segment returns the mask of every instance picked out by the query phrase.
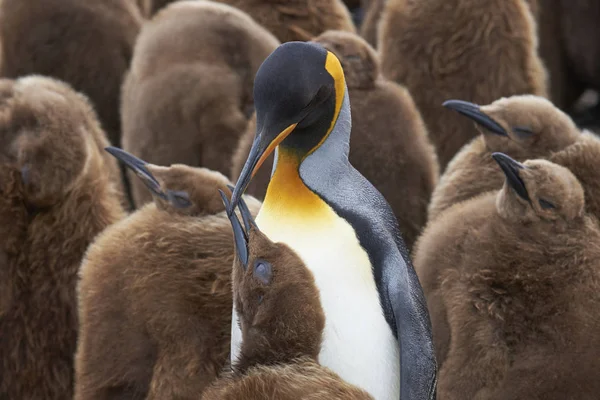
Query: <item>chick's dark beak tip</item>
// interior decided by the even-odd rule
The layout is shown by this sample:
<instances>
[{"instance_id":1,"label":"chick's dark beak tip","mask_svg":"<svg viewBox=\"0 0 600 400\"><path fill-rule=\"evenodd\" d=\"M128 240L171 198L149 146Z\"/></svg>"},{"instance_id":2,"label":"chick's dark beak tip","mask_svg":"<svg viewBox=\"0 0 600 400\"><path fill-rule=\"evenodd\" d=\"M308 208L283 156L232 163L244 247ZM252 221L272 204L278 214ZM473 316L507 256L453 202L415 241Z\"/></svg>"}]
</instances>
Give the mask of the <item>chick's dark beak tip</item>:
<instances>
[{"instance_id":1,"label":"chick's dark beak tip","mask_svg":"<svg viewBox=\"0 0 600 400\"><path fill-rule=\"evenodd\" d=\"M522 198L527 201L531 201L525 184L519 175L519 171L527 169L527 167L503 153L498 152L494 152L492 156L502 170L505 176L507 184L511 186L514 191Z\"/></svg>"},{"instance_id":2,"label":"chick's dark beak tip","mask_svg":"<svg viewBox=\"0 0 600 400\"><path fill-rule=\"evenodd\" d=\"M480 106L477 104L461 100L448 100L443 103L444 107L455 111L465 116L473 121L493 133L502 136L508 136L507 132L499 123L482 111Z\"/></svg>"}]
</instances>

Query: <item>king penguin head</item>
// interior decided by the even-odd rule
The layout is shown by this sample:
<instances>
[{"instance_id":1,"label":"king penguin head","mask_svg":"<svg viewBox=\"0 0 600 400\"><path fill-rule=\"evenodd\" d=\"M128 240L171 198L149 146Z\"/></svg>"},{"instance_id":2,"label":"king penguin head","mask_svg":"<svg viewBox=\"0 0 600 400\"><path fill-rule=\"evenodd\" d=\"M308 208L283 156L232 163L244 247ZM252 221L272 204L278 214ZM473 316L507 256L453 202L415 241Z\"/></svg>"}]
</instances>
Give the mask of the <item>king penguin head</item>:
<instances>
[{"instance_id":1,"label":"king penguin head","mask_svg":"<svg viewBox=\"0 0 600 400\"><path fill-rule=\"evenodd\" d=\"M254 96L257 124L257 131L248 157L234 190L228 213L232 213L251 180L266 158L278 147L278 158L284 156L287 160L286 164L294 169L296 174L303 159L309 155L322 145L334 127L341 110L346 90L345 79L341 64L336 56L318 44L306 42L290 42L280 45L263 63L255 76Z\"/></svg>"}]
</instances>

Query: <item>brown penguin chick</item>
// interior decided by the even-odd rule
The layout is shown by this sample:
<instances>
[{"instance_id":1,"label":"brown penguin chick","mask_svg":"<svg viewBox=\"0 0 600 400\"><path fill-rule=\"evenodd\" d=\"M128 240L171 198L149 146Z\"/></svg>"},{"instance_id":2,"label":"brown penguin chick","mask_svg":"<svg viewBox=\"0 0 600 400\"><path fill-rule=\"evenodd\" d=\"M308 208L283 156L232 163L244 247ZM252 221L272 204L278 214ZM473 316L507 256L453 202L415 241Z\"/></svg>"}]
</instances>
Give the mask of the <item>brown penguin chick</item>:
<instances>
[{"instance_id":1,"label":"brown penguin chick","mask_svg":"<svg viewBox=\"0 0 600 400\"><path fill-rule=\"evenodd\" d=\"M349 11L342 0L214 0L217 2L226 4L241 10L246 13L258 23L275 35L280 42L295 41L307 41L327 30L343 30L352 32L356 31L351 15ZM175 0L153 0L152 10L154 14Z\"/></svg>"},{"instance_id":2,"label":"brown penguin chick","mask_svg":"<svg viewBox=\"0 0 600 400\"><path fill-rule=\"evenodd\" d=\"M585 85L578 78L568 58L567 51L563 37L563 14L561 0L527 0L536 22L536 29L539 41L539 54L547 70L549 79L549 97L556 106L571 113L573 107L584 91ZM572 3L569 7L573 7Z\"/></svg>"},{"instance_id":3,"label":"brown penguin chick","mask_svg":"<svg viewBox=\"0 0 600 400\"><path fill-rule=\"evenodd\" d=\"M243 201L238 205L244 222L245 231L234 213L230 218L233 230L236 253L232 275L233 296L242 334L242 345L240 355L233 366L233 372L225 374L205 391L202 400L237 399L259 400L269 398L287 400L304 398L319 399L342 399L365 400L373 398L361 389L347 383L332 371L319 365L317 360L321 345L325 318L313 275L296 253L285 244L272 242L258 229ZM230 208L227 198L223 192L222 197L226 208Z\"/></svg>"},{"instance_id":4,"label":"brown penguin chick","mask_svg":"<svg viewBox=\"0 0 600 400\"><path fill-rule=\"evenodd\" d=\"M230 6L207 1L180 1L168 6L144 27L136 45L131 69L123 86L123 146L125 150L138 155L149 162L161 165L180 163L192 166L200 166L228 174L233 150L247 125L253 108L253 83L256 72L263 61L279 45L276 39L244 13ZM132 192L135 205L139 207L153 199L140 180L132 179Z\"/></svg>"},{"instance_id":5,"label":"brown penguin chick","mask_svg":"<svg viewBox=\"0 0 600 400\"><path fill-rule=\"evenodd\" d=\"M560 0L560 8L562 35L565 45L566 52L569 62L579 80L599 91L600 87L600 45L597 39L600 35L600 28L597 23L600 18L600 3L594 0L580 0L573 2Z\"/></svg>"},{"instance_id":6,"label":"brown penguin chick","mask_svg":"<svg viewBox=\"0 0 600 400\"><path fill-rule=\"evenodd\" d=\"M379 26L380 20L385 8L386 0L362 0L362 4L364 9L364 18L360 27L360 34L371 46L376 47L378 42Z\"/></svg>"},{"instance_id":7,"label":"brown penguin chick","mask_svg":"<svg viewBox=\"0 0 600 400\"><path fill-rule=\"evenodd\" d=\"M101 152L95 132L96 125L89 120L89 108L69 90L49 79L34 76L16 80L0 79L0 179L1 183L0 220L0 278L0 399L67 399L72 397L74 372L73 361L76 345L78 327L76 293L77 272L85 251L96 235L109 225L125 216L115 192L110 171Z\"/></svg>"},{"instance_id":8,"label":"brown penguin chick","mask_svg":"<svg viewBox=\"0 0 600 400\"><path fill-rule=\"evenodd\" d=\"M449 98L458 98L480 104L488 104L501 97L523 94L532 94L546 97L546 71L538 55L534 20L527 4L522 0L491 0L484 3L478 0L389 0L381 20L379 44L383 75L392 80L405 85L413 96L416 104L422 115L436 149L442 171L463 145L476 136L477 132L469 122L442 108L442 103Z\"/></svg>"},{"instance_id":9,"label":"brown penguin chick","mask_svg":"<svg viewBox=\"0 0 600 400\"><path fill-rule=\"evenodd\" d=\"M536 158L549 158L553 153L563 150L580 139L580 132L570 117L556 107L545 98L529 95L523 95L500 99L488 105L481 106L458 100L451 100L444 103L444 107L457 111L461 117L474 125L481 135L463 147L447 167L433 193L428 213L429 222L433 220L443 211L453 205L488 191L501 189L505 178L490 156L492 152L503 152L520 161Z\"/></svg>"},{"instance_id":10,"label":"brown penguin chick","mask_svg":"<svg viewBox=\"0 0 600 400\"><path fill-rule=\"evenodd\" d=\"M41 3L37 0L1 0L0 5L0 38L3 50L2 76L12 78L33 74L50 76L71 84L75 90L82 92L91 99L112 144L120 145L120 129L119 104L121 83L130 61L135 40L143 20L142 15L133 0L122 0L83 1L76 0L48 0Z\"/></svg>"},{"instance_id":11,"label":"brown penguin chick","mask_svg":"<svg viewBox=\"0 0 600 400\"><path fill-rule=\"evenodd\" d=\"M275 35L282 43L292 41L307 41L328 30L341 30L351 32L357 32L352 17L348 9L341 0L221 0L217 0L236 7L242 10Z\"/></svg>"},{"instance_id":12,"label":"brown penguin chick","mask_svg":"<svg viewBox=\"0 0 600 400\"><path fill-rule=\"evenodd\" d=\"M123 207L128 208L130 205L123 182L120 168L116 160L102 150L110 144L106 134L102 129L95 110L87 97L81 93L75 92L71 86L62 81L48 77L35 75L19 79L15 82L26 82L26 84L21 86L23 92L27 92L28 98L33 98L38 90L43 90L50 94L55 93L59 95L65 101L70 102L68 107L60 106L60 109L54 109L48 102L48 107L45 108L46 118L52 119L56 119L68 117L69 113L65 114L65 110L73 110L74 114L78 114L82 115L81 119L85 125L86 132L91 135L96 145L99 150L104 163L104 168L108 173L114 189L115 194L120 200Z\"/></svg>"},{"instance_id":13,"label":"brown penguin chick","mask_svg":"<svg viewBox=\"0 0 600 400\"><path fill-rule=\"evenodd\" d=\"M341 31L328 31L313 40L336 55L341 62L346 78L352 110L352 131L349 160L384 196L391 206L399 222L405 242L410 249L427 220L427 208L433 190L438 181L439 169L434 149L430 142L423 122L409 92L404 88L381 77L379 73L379 63L376 53L366 41L355 34ZM250 128L240 142L232 164L232 178L238 177L249 153L255 130ZM266 167L258 171L246 192L262 199L269 181L272 167ZM273 156L268 161L272 165Z\"/></svg>"},{"instance_id":14,"label":"brown penguin chick","mask_svg":"<svg viewBox=\"0 0 600 400\"><path fill-rule=\"evenodd\" d=\"M583 131L578 140L573 144L567 147L563 150L552 154L548 159L553 162L565 167L571 171L577 178L585 190L585 195L586 211L594 215L600 220L600 171L598 168L598 160L600 160L600 140L597 135L588 131Z\"/></svg>"},{"instance_id":15,"label":"brown penguin chick","mask_svg":"<svg viewBox=\"0 0 600 400\"><path fill-rule=\"evenodd\" d=\"M231 328L231 268L234 253L231 230L218 190L230 191L227 186L229 182L222 174L202 168L194 168L183 165L173 165L168 168L149 164L119 149L111 148L106 149L134 171L154 197L154 201L108 229L91 245L81 268L79 290L80 337L76 357L76 376L75 399L197 399L206 385L214 379L228 360ZM260 204L254 200L251 206L256 213Z\"/></svg>"},{"instance_id":16,"label":"brown penguin chick","mask_svg":"<svg viewBox=\"0 0 600 400\"><path fill-rule=\"evenodd\" d=\"M439 358L442 362L438 391L439 399L493 398L534 399L593 398L598 395L577 382L595 379L600 362L600 338L596 333L600 327L600 321L596 316L600 300L600 230L597 219L584 212L584 191L576 177L566 168L545 160L530 160L522 164L501 153L493 153L507 180L501 191L488 193L450 208L426 229L417 246L415 265L426 294L429 308L434 310L432 320ZM564 379L560 375L565 363L572 367L576 365L579 379ZM532 394L532 387L554 387L554 394L544 390Z\"/></svg>"}]
</instances>

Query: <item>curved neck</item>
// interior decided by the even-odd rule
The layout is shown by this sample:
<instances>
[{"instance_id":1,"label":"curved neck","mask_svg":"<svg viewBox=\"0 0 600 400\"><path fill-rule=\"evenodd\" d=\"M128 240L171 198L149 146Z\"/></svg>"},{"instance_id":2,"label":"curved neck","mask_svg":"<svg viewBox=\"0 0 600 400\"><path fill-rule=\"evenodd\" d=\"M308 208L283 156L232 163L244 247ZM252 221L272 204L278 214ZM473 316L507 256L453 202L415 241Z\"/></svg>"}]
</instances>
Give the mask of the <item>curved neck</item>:
<instances>
[{"instance_id":1,"label":"curved neck","mask_svg":"<svg viewBox=\"0 0 600 400\"><path fill-rule=\"evenodd\" d=\"M288 215L295 215L299 218L309 218L318 216L318 211L325 205L323 201L314 191L312 183L317 179L328 179L336 174L336 170L348 164L349 145L351 126L350 106L348 96L346 92L340 112L336 121L321 143L315 148L307 152L302 152L295 148L287 147L283 144L277 146L272 175L258 219L266 213L279 216ZM304 173L305 169L310 173Z\"/></svg>"}]
</instances>

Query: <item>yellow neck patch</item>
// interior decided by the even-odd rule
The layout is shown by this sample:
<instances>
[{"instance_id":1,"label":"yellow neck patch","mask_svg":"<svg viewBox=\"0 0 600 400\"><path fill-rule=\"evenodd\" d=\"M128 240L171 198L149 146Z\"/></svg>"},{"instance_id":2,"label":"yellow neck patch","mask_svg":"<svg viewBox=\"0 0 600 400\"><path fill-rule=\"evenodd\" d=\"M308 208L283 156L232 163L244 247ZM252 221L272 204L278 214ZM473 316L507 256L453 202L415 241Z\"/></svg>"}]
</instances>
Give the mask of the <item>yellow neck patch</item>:
<instances>
[{"instance_id":1,"label":"yellow neck patch","mask_svg":"<svg viewBox=\"0 0 600 400\"><path fill-rule=\"evenodd\" d=\"M278 149L278 158L277 165L267 190L266 196L260 211L263 216L268 215L275 218L279 218L285 215L293 215L299 219L307 219L318 218L323 216L322 212L330 208L325 202L308 188L301 179L298 171L300 163L300 156L289 149L284 148L280 146Z\"/></svg>"}]
</instances>

